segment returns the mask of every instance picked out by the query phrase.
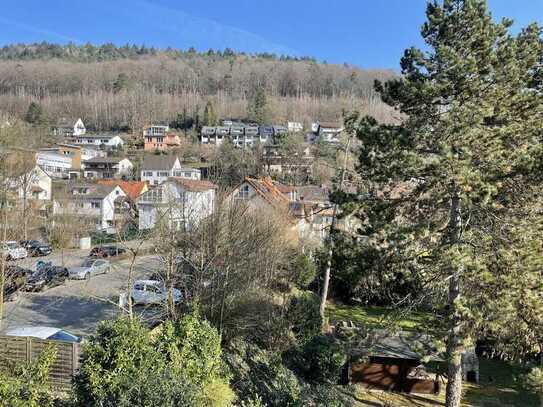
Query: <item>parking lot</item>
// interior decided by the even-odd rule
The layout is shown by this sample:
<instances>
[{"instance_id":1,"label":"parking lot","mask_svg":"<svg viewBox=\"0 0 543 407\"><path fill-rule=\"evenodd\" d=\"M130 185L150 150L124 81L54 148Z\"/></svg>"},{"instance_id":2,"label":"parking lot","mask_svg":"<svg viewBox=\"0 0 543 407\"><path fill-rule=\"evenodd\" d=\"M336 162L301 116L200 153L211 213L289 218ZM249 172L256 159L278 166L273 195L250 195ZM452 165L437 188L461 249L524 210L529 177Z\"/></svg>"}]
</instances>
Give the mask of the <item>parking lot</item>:
<instances>
[{"instance_id":1,"label":"parking lot","mask_svg":"<svg viewBox=\"0 0 543 407\"><path fill-rule=\"evenodd\" d=\"M86 336L93 333L99 321L115 317L120 311L118 304L120 291L126 291L130 263L130 259L126 258L122 259L108 258L112 265L110 273L92 276L89 280L67 280L65 284L57 287L46 289L42 292L34 293L21 292L15 300L4 304L4 317L0 333L14 327L27 326L51 326L65 329L75 334ZM24 259L16 262L20 266L34 269L35 264L38 260L51 261L56 265L62 265L69 267L80 265L90 251L72 250L64 253L57 252L45 257ZM134 279L147 277L160 266L158 259L154 256L148 255L137 258L134 270ZM150 318L158 312L156 308L149 308L137 307L137 312L141 314L143 318Z\"/></svg>"}]
</instances>

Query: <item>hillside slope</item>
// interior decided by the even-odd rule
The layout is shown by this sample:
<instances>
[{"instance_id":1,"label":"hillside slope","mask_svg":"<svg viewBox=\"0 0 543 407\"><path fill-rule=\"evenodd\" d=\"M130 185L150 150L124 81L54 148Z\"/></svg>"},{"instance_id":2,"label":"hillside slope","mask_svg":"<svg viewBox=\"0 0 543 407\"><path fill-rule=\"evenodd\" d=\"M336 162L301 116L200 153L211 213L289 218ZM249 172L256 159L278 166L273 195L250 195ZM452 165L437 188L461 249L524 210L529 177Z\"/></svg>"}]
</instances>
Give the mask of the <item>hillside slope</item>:
<instances>
[{"instance_id":1,"label":"hillside slope","mask_svg":"<svg viewBox=\"0 0 543 407\"><path fill-rule=\"evenodd\" d=\"M6 46L0 49L0 109L23 117L31 101L39 101L51 121L60 116L78 116L84 118L89 127L98 130L111 130L123 127L138 129L145 123L153 121L171 121L179 114L190 116L201 115L207 100L213 100L218 117L245 117L247 112L247 98L262 86L267 94L270 119L277 122L292 120L308 123L313 120L338 120L343 110L357 109L373 115L382 120L391 120L391 112L383 106L373 89L374 79L385 80L394 76L394 72L387 70L364 70L353 66L318 63L310 58L278 57L270 54L250 55L231 51L199 53L194 51L164 50L134 46L116 47L112 45L96 46L40 44Z\"/></svg>"}]
</instances>

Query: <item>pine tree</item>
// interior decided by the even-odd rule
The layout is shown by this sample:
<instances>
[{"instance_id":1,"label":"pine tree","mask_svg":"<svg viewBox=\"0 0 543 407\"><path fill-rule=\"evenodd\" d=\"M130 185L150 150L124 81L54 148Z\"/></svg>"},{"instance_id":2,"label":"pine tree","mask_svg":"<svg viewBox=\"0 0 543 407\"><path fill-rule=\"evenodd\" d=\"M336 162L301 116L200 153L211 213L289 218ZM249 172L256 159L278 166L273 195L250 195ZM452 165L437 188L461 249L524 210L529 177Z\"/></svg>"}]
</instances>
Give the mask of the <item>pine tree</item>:
<instances>
[{"instance_id":1,"label":"pine tree","mask_svg":"<svg viewBox=\"0 0 543 407\"><path fill-rule=\"evenodd\" d=\"M361 141L358 172L363 181L358 194L339 197L345 212L354 210L362 220L369 244L398 258L403 273L415 275L424 283L422 291L411 295L434 305L443 317L446 336L448 371L446 407L458 407L461 401L462 385L461 353L479 334L502 327L522 312L523 292L518 282L527 268L533 269L531 259L540 256L541 247L530 243L530 237L541 236L535 231L541 219L536 202L541 191L543 149L542 145L543 81L541 28L532 24L515 37L510 34L511 20L494 23L483 0L435 0L427 5L427 20L421 32L429 50L407 49L401 61L402 78L375 86L384 101L401 112L404 119L400 125L381 125L371 118L350 117L346 122ZM532 298L543 298L542 285L534 284Z\"/></svg>"},{"instance_id":2,"label":"pine tree","mask_svg":"<svg viewBox=\"0 0 543 407\"><path fill-rule=\"evenodd\" d=\"M40 104L36 102L31 102L29 106L26 114L25 119L28 123L36 125L41 125L46 124L47 120L46 116Z\"/></svg>"},{"instance_id":3,"label":"pine tree","mask_svg":"<svg viewBox=\"0 0 543 407\"><path fill-rule=\"evenodd\" d=\"M218 121L213 102L211 100L209 101L208 101L205 107L202 122L203 126L216 126L218 122Z\"/></svg>"},{"instance_id":4,"label":"pine tree","mask_svg":"<svg viewBox=\"0 0 543 407\"><path fill-rule=\"evenodd\" d=\"M265 90L262 86L258 86L255 90L249 100L248 111L248 118L253 121L259 124L265 124L268 120L268 111L267 100Z\"/></svg>"}]
</instances>

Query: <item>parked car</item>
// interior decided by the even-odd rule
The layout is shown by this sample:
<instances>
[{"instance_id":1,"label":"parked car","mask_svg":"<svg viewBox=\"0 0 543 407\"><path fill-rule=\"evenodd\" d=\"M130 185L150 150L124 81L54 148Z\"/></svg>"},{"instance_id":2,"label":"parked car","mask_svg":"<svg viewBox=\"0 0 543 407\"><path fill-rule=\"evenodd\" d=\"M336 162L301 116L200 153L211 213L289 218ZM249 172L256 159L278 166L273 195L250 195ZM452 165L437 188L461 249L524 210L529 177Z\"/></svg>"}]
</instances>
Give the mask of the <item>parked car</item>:
<instances>
[{"instance_id":1,"label":"parked car","mask_svg":"<svg viewBox=\"0 0 543 407\"><path fill-rule=\"evenodd\" d=\"M10 336L25 337L32 337L42 339L65 341L69 342L80 343L83 339L69 332L58 328L42 326L37 326L35 327L24 327L14 328L7 331L6 335Z\"/></svg>"},{"instance_id":2,"label":"parked car","mask_svg":"<svg viewBox=\"0 0 543 407\"><path fill-rule=\"evenodd\" d=\"M22 247L24 247L31 256L46 256L52 253L52 249L50 245L46 243L36 240L29 240L25 241L21 241L20 243Z\"/></svg>"},{"instance_id":3,"label":"parked car","mask_svg":"<svg viewBox=\"0 0 543 407\"><path fill-rule=\"evenodd\" d=\"M70 268L68 271L70 279L90 279L91 275L105 274L110 271L111 267L110 261L98 259L88 258L84 260L81 266L77 267Z\"/></svg>"},{"instance_id":4,"label":"parked car","mask_svg":"<svg viewBox=\"0 0 543 407\"><path fill-rule=\"evenodd\" d=\"M6 267L5 274L6 278L4 286L4 299L9 301L16 295L18 291L24 287L29 277L33 272L32 270L13 265L11 265Z\"/></svg>"},{"instance_id":5,"label":"parked car","mask_svg":"<svg viewBox=\"0 0 543 407\"><path fill-rule=\"evenodd\" d=\"M68 269L60 266L55 266L50 262L42 262L42 264L38 265L36 270L29 278L24 288L27 291L40 291L46 288L50 288L64 284L68 276Z\"/></svg>"},{"instance_id":6,"label":"parked car","mask_svg":"<svg viewBox=\"0 0 543 407\"><path fill-rule=\"evenodd\" d=\"M0 244L0 251L3 257L7 260L14 260L26 258L28 254L27 250L19 245L19 243L15 241L8 241Z\"/></svg>"},{"instance_id":7,"label":"parked car","mask_svg":"<svg viewBox=\"0 0 543 407\"><path fill-rule=\"evenodd\" d=\"M168 298L168 291L162 282L154 280L139 280L134 283L131 295L133 305L142 304L146 305L155 304L162 304L166 302ZM173 298L175 303L182 301L182 295L180 290L173 288Z\"/></svg>"},{"instance_id":8,"label":"parked car","mask_svg":"<svg viewBox=\"0 0 543 407\"><path fill-rule=\"evenodd\" d=\"M110 257L120 255L126 252L126 249L117 247L118 246L108 245L110 246L106 246L94 247L91 251L89 255L91 257Z\"/></svg>"}]
</instances>

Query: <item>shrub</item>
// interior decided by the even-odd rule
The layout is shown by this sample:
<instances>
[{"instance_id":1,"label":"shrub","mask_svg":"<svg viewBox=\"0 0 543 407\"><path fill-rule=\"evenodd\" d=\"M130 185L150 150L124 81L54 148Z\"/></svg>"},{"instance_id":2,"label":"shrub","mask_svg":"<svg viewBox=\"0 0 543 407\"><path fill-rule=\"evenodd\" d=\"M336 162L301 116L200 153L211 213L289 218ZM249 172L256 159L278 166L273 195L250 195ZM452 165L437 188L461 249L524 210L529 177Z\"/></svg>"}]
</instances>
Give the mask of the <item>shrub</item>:
<instances>
[{"instance_id":1,"label":"shrub","mask_svg":"<svg viewBox=\"0 0 543 407\"><path fill-rule=\"evenodd\" d=\"M320 301L317 295L310 291L305 291L292 298L288 308L287 319L290 323L290 327L298 345L302 347L316 336L320 334L322 325L322 319L320 315Z\"/></svg>"},{"instance_id":2,"label":"shrub","mask_svg":"<svg viewBox=\"0 0 543 407\"><path fill-rule=\"evenodd\" d=\"M307 343L303 350L303 355L305 362L305 375L309 380L326 383L337 383L340 379L342 369L346 362L346 355L341 345L332 336L320 335L315 337Z\"/></svg>"},{"instance_id":3,"label":"shrub","mask_svg":"<svg viewBox=\"0 0 543 407\"><path fill-rule=\"evenodd\" d=\"M305 289L315 280L317 273L317 269L315 264L309 257L304 254L299 254L296 258L292 264L295 284L301 289Z\"/></svg>"},{"instance_id":4,"label":"shrub","mask_svg":"<svg viewBox=\"0 0 543 407\"><path fill-rule=\"evenodd\" d=\"M54 394L48 382L49 372L51 366L56 356L56 351L52 348L46 348L35 363L15 366L12 370L0 371L0 405L14 407L42 407L53 406L54 402Z\"/></svg>"},{"instance_id":5,"label":"shrub","mask_svg":"<svg viewBox=\"0 0 543 407\"><path fill-rule=\"evenodd\" d=\"M225 350L225 359L232 373L232 383L239 400L247 406L299 406L301 402L301 386L295 374L284 366L279 355L264 350L253 344L236 339Z\"/></svg>"},{"instance_id":6,"label":"shrub","mask_svg":"<svg viewBox=\"0 0 543 407\"><path fill-rule=\"evenodd\" d=\"M178 325L167 322L158 334L152 337L147 329L137 320L133 321L126 318L105 322L99 325L97 332L84 347L83 362L79 374L75 380L74 393L78 405L107 407L108 406L149 406L153 405L170 406L230 406L233 399L221 360L220 340L216 331L205 321L200 320L198 314L194 313L183 318Z\"/></svg>"}]
</instances>

